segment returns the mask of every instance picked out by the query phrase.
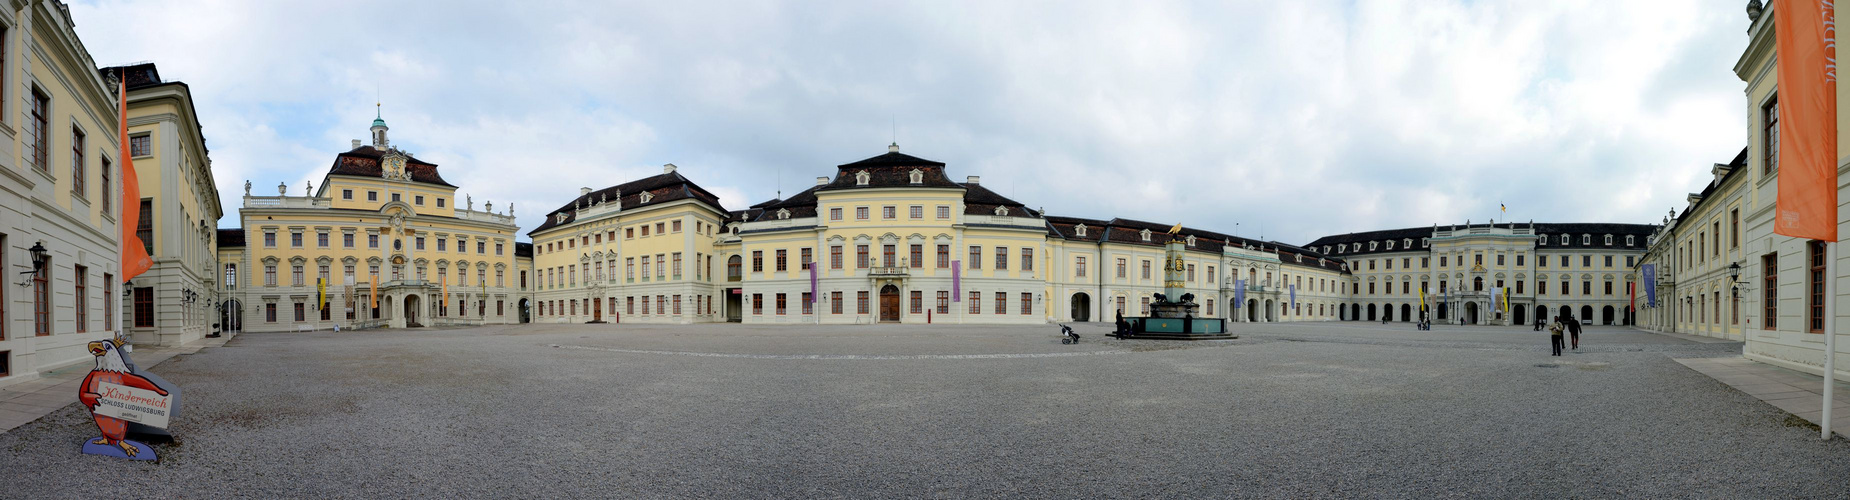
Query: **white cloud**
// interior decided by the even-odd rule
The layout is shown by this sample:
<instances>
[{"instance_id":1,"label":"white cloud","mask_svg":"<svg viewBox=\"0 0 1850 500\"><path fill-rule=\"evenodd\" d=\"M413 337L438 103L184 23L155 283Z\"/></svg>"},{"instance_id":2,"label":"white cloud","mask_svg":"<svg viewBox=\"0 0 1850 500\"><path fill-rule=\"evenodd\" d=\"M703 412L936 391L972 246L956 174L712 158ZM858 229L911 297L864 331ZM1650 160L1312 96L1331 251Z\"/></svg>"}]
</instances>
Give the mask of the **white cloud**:
<instances>
[{"instance_id":1,"label":"white cloud","mask_svg":"<svg viewBox=\"0 0 1850 500\"><path fill-rule=\"evenodd\" d=\"M1486 219L1506 202L1514 219L1652 222L1699 185L1711 163L1729 160L1745 141L1740 82L1729 71L1747 41L1740 2L1492 2L1488 1L1119 2L1039 4L1008 2L832 3L783 2L522 4L502 2L79 2L72 6L79 32L98 62L157 61L166 77L186 80L195 92L232 227L244 178L260 186L319 178L348 139L364 137L377 93L396 142L443 166L445 177L479 200L516 201L525 228L587 186L602 187L649 175L671 162L734 209L796 191L840 164L881 153L895 131L905 151L949 163L953 177L982 174L986 186L1057 214L1147 219L1243 233L1298 243L1326 234Z\"/></svg>"}]
</instances>

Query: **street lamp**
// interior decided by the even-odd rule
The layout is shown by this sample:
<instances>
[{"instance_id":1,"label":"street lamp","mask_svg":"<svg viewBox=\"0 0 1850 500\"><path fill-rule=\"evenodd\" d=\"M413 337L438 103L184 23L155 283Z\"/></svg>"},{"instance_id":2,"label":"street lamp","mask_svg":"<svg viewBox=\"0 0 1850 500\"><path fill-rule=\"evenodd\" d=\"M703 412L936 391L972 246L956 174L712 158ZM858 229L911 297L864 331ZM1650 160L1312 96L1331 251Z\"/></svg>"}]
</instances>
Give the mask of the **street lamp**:
<instances>
[{"instance_id":1,"label":"street lamp","mask_svg":"<svg viewBox=\"0 0 1850 500\"><path fill-rule=\"evenodd\" d=\"M1738 298L1740 285L1739 277L1741 273L1742 267L1738 262L1730 264L1728 268L1731 285L1731 298Z\"/></svg>"},{"instance_id":2,"label":"street lamp","mask_svg":"<svg viewBox=\"0 0 1850 500\"><path fill-rule=\"evenodd\" d=\"M31 275L21 281L18 285L23 286L30 286L34 277L43 269L47 259L46 255L47 251L42 245L42 241L35 243L32 247L28 249L32 259L32 264L30 269L21 272L21 274Z\"/></svg>"}]
</instances>

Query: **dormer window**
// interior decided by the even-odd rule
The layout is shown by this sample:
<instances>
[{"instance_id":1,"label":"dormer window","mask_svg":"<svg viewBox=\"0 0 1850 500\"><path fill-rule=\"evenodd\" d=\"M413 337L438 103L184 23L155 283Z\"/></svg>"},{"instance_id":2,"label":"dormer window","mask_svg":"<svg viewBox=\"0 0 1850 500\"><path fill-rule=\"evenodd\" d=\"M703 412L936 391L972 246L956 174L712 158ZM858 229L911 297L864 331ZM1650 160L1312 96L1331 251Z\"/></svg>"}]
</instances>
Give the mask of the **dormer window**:
<instances>
[{"instance_id":1,"label":"dormer window","mask_svg":"<svg viewBox=\"0 0 1850 500\"><path fill-rule=\"evenodd\" d=\"M1571 244L1571 237L1565 233L1560 236L1560 245L1567 245Z\"/></svg>"},{"instance_id":2,"label":"dormer window","mask_svg":"<svg viewBox=\"0 0 1850 500\"><path fill-rule=\"evenodd\" d=\"M1369 242L1369 250L1372 251L1378 249L1379 242L1371 242L1373 241Z\"/></svg>"},{"instance_id":3,"label":"dormer window","mask_svg":"<svg viewBox=\"0 0 1850 500\"><path fill-rule=\"evenodd\" d=\"M1332 247L1328 245L1326 245L1323 249L1323 253L1328 254L1332 252Z\"/></svg>"},{"instance_id":4,"label":"dormer window","mask_svg":"<svg viewBox=\"0 0 1850 500\"><path fill-rule=\"evenodd\" d=\"M1140 230L1140 236L1141 240L1146 242L1151 241L1151 236L1152 232L1148 229Z\"/></svg>"},{"instance_id":5,"label":"dormer window","mask_svg":"<svg viewBox=\"0 0 1850 500\"><path fill-rule=\"evenodd\" d=\"M1591 243L1590 235L1586 234L1583 234L1581 240L1581 245L1590 245Z\"/></svg>"},{"instance_id":6,"label":"dormer window","mask_svg":"<svg viewBox=\"0 0 1850 500\"><path fill-rule=\"evenodd\" d=\"M776 213L776 218L780 220L785 220L789 219L791 215L789 210L783 208L779 208Z\"/></svg>"},{"instance_id":7,"label":"dormer window","mask_svg":"<svg viewBox=\"0 0 1850 500\"><path fill-rule=\"evenodd\" d=\"M910 183L915 185L922 184L923 175L923 171L919 169L913 169L909 174Z\"/></svg>"},{"instance_id":8,"label":"dormer window","mask_svg":"<svg viewBox=\"0 0 1850 500\"><path fill-rule=\"evenodd\" d=\"M1604 245L1608 246L1612 245L1614 240L1613 235L1608 234L1604 236Z\"/></svg>"},{"instance_id":9,"label":"dormer window","mask_svg":"<svg viewBox=\"0 0 1850 500\"><path fill-rule=\"evenodd\" d=\"M994 214L998 216L1009 216L1009 211L1008 207L1004 206L999 206L994 210Z\"/></svg>"},{"instance_id":10,"label":"dormer window","mask_svg":"<svg viewBox=\"0 0 1850 500\"><path fill-rule=\"evenodd\" d=\"M555 224L563 224L568 216L564 213L560 213L555 215L556 219Z\"/></svg>"},{"instance_id":11,"label":"dormer window","mask_svg":"<svg viewBox=\"0 0 1850 500\"><path fill-rule=\"evenodd\" d=\"M1423 236L1421 239L1422 248L1430 248L1429 238Z\"/></svg>"},{"instance_id":12,"label":"dormer window","mask_svg":"<svg viewBox=\"0 0 1850 500\"><path fill-rule=\"evenodd\" d=\"M1408 249L1412 248L1412 241L1409 237L1409 239L1403 239L1402 247Z\"/></svg>"},{"instance_id":13,"label":"dormer window","mask_svg":"<svg viewBox=\"0 0 1850 500\"><path fill-rule=\"evenodd\" d=\"M640 194L640 203L647 203L652 200L653 196L650 192L644 192Z\"/></svg>"},{"instance_id":14,"label":"dormer window","mask_svg":"<svg viewBox=\"0 0 1850 500\"><path fill-rule=\"evenodd\" d=\"M1635 235L1626 235L1625 245L1629 247L1635 245Z\"/></svg>"},{"instance_id":15,"label":"dormer window","mask_svg":"<svg viewBox=\"0 0 1850 500\"><path fill-rule=\"evenodd\" d=\"M1386 249L1392 251L1395 247L1395 242L1394 242L1390 240L1386 244Z\"/></svg>"},{"instance_id":16,"label":"dormer window","mask_svg":"<svg viewBox=\"0 0 1850 500\"><path fill-rule=\"evenodd\" d=\"M1081 237L1087 236L1088 227L1082 224L1075 226L1075 235Z\"/></svg>"},{"instance_id":17,"label":"dormer window","mask_svg":"<svg viewBox=\"0 0 1850 500\"><path fill-rule=\"evenodd\" d=\"M1196 237L1190 234L1186 239L1186 246L1196 246Z\"/></svg>"},{"instance_id":18,"label":"dormer window","mask_svg":"<svg viewBox=\"0 0 1850 500\"><path fill-rule=\"evenodd\" d=\"M1303 256L1300 254L1294 254L1295 260L1298 264L1303 262Z\"/></svg>"},{"instance_id":19,"label":"dormer window","mask_svg":"<svg viewBox=\"0 0 1850 500\"><path fill-rule=\"evenodd\" d=\"M870 183L871 175L867 171L863 170L856 173L855 176L857 186L866 186Z\"/></svg>"}]
</instances>

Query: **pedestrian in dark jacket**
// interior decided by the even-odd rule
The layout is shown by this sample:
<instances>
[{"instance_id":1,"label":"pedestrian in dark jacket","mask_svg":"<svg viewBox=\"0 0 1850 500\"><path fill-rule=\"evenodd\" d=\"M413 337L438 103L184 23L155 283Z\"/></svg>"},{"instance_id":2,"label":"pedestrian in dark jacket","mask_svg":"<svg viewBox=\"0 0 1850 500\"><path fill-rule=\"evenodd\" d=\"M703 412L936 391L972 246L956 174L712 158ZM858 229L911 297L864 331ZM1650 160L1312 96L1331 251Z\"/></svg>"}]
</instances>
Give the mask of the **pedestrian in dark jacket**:
<instances>
[{"instance_id":1,"label":"pedestrian in dark jacket","mask_svg":"<svg viewBox=\"0 0 1850 500\"><path fill-rule=\"evenodd\" d=\"M1572 318L1568 318L1566 324L1567 330L1571 338L1572 349L1577 350L1582 328L1582 324L1579 320Z\"/></svg>"},{"instance_id":2,"label":"pedestrian in dark jacket","mask_svg":"<svg viewBox=\"0 0 1850 500\"><path fill-rule=\"evenodd\" d=\"M1552 356L1561 356L1563 348L1563 333L1566 328L1561 317L1557 316L1554 321L1548 327L1550 334L1552 352Z\"/></svg>"}]
</instances>

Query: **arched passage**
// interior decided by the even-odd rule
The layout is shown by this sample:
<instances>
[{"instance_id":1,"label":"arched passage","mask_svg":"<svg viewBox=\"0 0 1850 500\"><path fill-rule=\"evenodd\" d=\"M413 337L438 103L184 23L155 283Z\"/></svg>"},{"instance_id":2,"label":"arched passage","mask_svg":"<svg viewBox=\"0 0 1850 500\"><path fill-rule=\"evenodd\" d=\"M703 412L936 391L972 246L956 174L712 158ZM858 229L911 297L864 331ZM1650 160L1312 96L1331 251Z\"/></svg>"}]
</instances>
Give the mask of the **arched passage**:
<instances>
[{"instance_id":1,"label":"arched passage","mask_svg":"<svg viewBox=\"0 0 1850 500\"><path fill-rule=\"evenodd\" d=\"M1259 317L1257 309L1258 307L1258 301L1255 299L1248 299L1248 302L1246 306L1247 318L1247 322L1257 322Z\"/></svg>"},{"instance_id":2,"label":"arched passage","mask_svg":"<svg viewBox=\"0 0 1850 500\"><path fill-rule=\"evenodd\" d=\"M519 323L527 323L531 321L529 307L530 309L530 303L529 299L523 298L518 302L517 311Z\"/></svg>"},{"instance_id":3,"label":"arched passage","mask_svg":"<svg viewBox=\"0 0 1850 500\"><path fill-rule=\"evenodd\" d=\"M1449 320L1448 311L1448 304L1441 302L1437 304L1435 319L1441 321Z\"/></svg>"},{"instance_id":4,"label":"arched passage","mask_svg":"<svg viewBox=\"0 0 1850 500\"><path fill-rule=\"evenodd\" d=\"M1402 321L1412 321L1413 317L1411 314L1411 305L1407 304L1402 304L1400 310L1400 317Z\"/></svg>"},{"instance_id":5,"label":"arched passage","mask_svg":"<svg viewBox=\"0 0 1850 500\"><path fill-rule=\"evenodd\" d=\"M1366 320L1371 322L1376 320L1378 313L1376 304L1368 304L1367 311Z\"/></svg>"},{"instance_id":6,"label":"arched passage","mask_svg":"<svg viewBox=\"0 0 1850 500\"><path fill-rule=\"evenodd\" d=\"M242 327L242 302L235 299L224 301L220 304L221 314L219 328L218 332L232 332L241 331Z\"/></svg>"},{"instance_id":7,"label":"arched passage","mask_svg":"<svg viewBox=\"0 0 1850 500\"><path fill-rule=\"evenodd\" d=\"M407 295L404 300L404 319L406 328L417 327L423 326L418 323L419 313L419 297L416 295Z\"/></svg>"},{"instance_id":8,"label":"arched passage","mask_svg":"<svg viewBox=\"0 0 1850 500\"><path fill-rule=\"evenodd\" d=\"M1600 324L1605 325L1613 325L1615 321L1615 310L1613 306L1608 305L1603 307L1601 316L1602 320Z\"/></svg>"},{"instance_id":9,"label":"arched passage","mask_svg":"<svg viewBox=\"0 0 1850 500\"><path fill-rule=\"evenodd\" d=\"M1594 316L1594 311L1591 305L1584 305L1581 309L1581 313L1577 318L1581 320L1584 323L1592 323Z\"/></svg>"},{"instance_id":10,"label":"arched passage","mask_svg":"<svg viewBox=\"0 0 1850 500\"><path fill-rule=\"evenodd\" d=\"M1082 292L1074 294L1071 298L1071 317L1073 321L1082 322L1090 321L1090 300L1088 294Z\"/></svg>"},{"instance_id":11,"label":"arched passage","mask_svg":"<svg viewBox=\"0 0 1850 500\"><path fill-rule=\"evenodd\" d=\"M1549 318L1548 317L1547 306L1537 305L1534 311L1535 316L1534 321L1541 322L1547 322Z\"/></svg>"},{"instance_id":12,"label":"arched passage","mask_svg":"<svg viewBox=\"0 0 1850 500\"><path fill-rule=\"evenodd\" d=\"M1559 311L1558 315L1564 320L1572 317L1573 313L1571 307L1566 305L1561 305L1558 310Z\"/></svg>"},{"instance_id":13,"label":"arched passage","mask_svg":"<svg viewBox=\"0 0 1850 500\"><path fill-rule=\"evenodd\" d=\"M1467 302L1465 305L1463 318L1465 324L1476 324L1478 321L1478 313L1479 311L1477 302Z\"/></svg>"},{"instance_id":14,"label":"arched passage","mask_svg":"<svg viewBox=\"0 0 1850 500\"><path fill-rule=\"evenodd\" d=\"M1527 307L1512 307L1513 318L1512 325L1527 325L1526 318Z\"/></svg>"},{"instance_id":15,"label":"arched passage","mask_svg":"<svg viewBox=\"0 0 1850 500\"><path fill-rule=\"evenodd\" d=\"M1269 299L1264 303L1265 307L1265 321L1269 322L1273 322L1277 321L1277 318L1275 310L1275 301Z\"/></svg>"}]
</instances>

